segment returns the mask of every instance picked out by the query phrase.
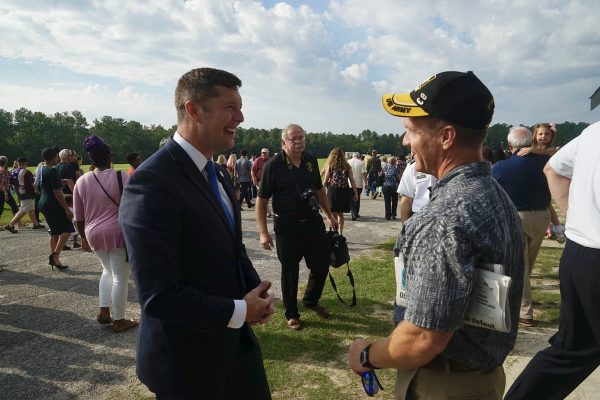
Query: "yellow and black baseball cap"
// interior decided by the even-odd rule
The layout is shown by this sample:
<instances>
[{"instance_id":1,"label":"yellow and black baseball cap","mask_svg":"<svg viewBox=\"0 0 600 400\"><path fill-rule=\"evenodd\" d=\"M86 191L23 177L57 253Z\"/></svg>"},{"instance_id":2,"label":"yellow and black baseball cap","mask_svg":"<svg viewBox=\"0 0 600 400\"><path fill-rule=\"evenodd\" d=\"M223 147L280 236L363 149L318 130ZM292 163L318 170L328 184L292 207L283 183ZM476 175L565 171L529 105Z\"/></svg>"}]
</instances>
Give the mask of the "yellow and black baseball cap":
<instances>
[{"instance_id":1,"label":"yellow and black baseball cap","mask_svg":"<svg viewBox=\"0 0 600 400\"><path fill-rule=\"evenodd\" d=\"M488 88L478 79L472 71L465 72L447 71L436 74L421 84L414 90L409 93L400 94L396 93L383 95L382 100L384 109L392 115L402 117L413 117L432 116L467 128L480 129L486 129L491 122L494 110L494 99Z\"/></svg>"}]
</instances>

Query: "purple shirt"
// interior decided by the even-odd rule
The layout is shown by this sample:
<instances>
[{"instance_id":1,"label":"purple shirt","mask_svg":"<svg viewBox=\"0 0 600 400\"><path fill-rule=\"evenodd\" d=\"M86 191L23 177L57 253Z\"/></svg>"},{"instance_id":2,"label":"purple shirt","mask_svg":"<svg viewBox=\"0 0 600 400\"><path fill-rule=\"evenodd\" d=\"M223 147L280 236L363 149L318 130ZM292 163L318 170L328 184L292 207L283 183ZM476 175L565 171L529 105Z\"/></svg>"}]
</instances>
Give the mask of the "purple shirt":
<instances>
[{"instance_id":1,"label":"purple shirt","mask_svg":"<svg viewBox=\"0 0 600 400\"><path fill-rule=\"evenodd\" d=\"M94 251L101 250L110 250L124 246L124 240L118 219L118 208L102 189L94 175L95 174L101 184L113 200L120 204L120 196L116 172L112 168L101 171L97 170L86 173L78 179L75 185L73 195L73 209L75 221L85 221L85 235L90 246ZM124 186L128 177L126 173L121 172L122 180Z\"/></svg>"}]
</instances>

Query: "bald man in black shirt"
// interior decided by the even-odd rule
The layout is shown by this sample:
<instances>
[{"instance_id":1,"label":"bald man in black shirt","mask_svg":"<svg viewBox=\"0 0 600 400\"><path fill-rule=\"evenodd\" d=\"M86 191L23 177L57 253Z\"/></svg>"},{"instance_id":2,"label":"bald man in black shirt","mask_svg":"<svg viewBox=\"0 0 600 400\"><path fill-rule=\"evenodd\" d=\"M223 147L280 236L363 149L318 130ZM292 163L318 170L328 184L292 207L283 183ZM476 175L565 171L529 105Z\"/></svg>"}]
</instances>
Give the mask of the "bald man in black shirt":
<instances>
[{"instance_id":1,"label":"bald man in black shirt","mask_svg":"<svg viewBox=\"0 0 600 400\"><path fill-rule=\"evenodd\" d=\"M302 301L304 306L324 318L329 318L329 312L318 303L322 293L330 264L330 250L323 220L319 212L319 205L325 214L332 228L337 230L337 223L331 214L320 177L317 159L304 151L305 145L305 131L298 125L292 124L282 131L282 151L265 164L258 193L256 213L261 245L264 249L271 250L274 244L267 228L266 216L268 198L273 197L274 226L277 253L282 266L281 285L286 318L288 327L293 330L299 330L303 328L297 306L297 297L300 260L304 257L310 272L306 289Z\"/></svg>"}]
</instances>

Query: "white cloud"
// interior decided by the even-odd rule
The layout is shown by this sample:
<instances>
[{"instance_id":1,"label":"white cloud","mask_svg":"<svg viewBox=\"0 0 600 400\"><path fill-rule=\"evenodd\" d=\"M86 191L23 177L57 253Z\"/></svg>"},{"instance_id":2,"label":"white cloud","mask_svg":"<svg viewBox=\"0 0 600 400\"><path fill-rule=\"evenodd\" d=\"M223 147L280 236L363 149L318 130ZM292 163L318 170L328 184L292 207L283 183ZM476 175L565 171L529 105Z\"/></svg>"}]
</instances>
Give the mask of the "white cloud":
<instances>
[{"instance_id":1,"label":"white cloud","mask_svg":"<svg viewBox=\"0 0 600 400\"><path fill-rule=\"evenodd\" d=\"M376 91L409 90L434 73L445 70L473 70L490 88L496 96L496 121L533 123L539 120L552 119L552 115L590 120L592 116L587 111L586 100L600 83L600 34L597 29L597 17L600 13L600 4L591 0L577 1L548 0L541 3L537 2L475 2L464 0L415 4L400 4L391 0L366 3L359 0L338 0L331 3L330 12L355 29L369 29L370 35L362 42L368 50L365 60L371 71L376 68L381 70L383 80L391 82L391 87L384 89L379 81L372 84ZM519 98L518 107L511 107L514 98ZM534 92L536 97L527 97Z\"/></svg>"},{"instance_id":2,"label":"white cloud","mask_svg":"<svg viewBox=\"0 0 600 400\"><path fill-rule=\"evenodd\" d=\"M351 56L359 51L363 46L360 42L356 41L352 41L347 43L343 45L341 52L342 55L347 56Z\"/></svg>"},{"instance_id":3,"label":"white cloud","mask_svg":"<svg viewBox=\"0 0 600 400\"><path fill-rule=\"evenodd\" d=\"M472 70L492 89L497 103L495 122L532 123L548 119L592 120L600 114L588 113L587 99L600 84L600 34L597 29L600 3L590 0L545 0L541 2L475 2L464 0L408 3L393 1L332 0L324 12L308 6L293 6L283 1L269 7L258 1L214 0L83 1L67 0L40 2L29 0L5 0L0 3L0 108L11 110L22 107L51 112L78 109L91 119L107 114L146 123L173 124L175 117L172 102L173 90L179 75L196 66L210 66L230 70L241 77L246 126L270 128L296 121L313 131L358 132L366 128L393 132L401 122L381 111L380 95L387 92L409 90L434 73L445 70ZM3 62L40 64L40 75L34 83L18 72L3 70ZM57 79L54 70L67 71Z\"/></svg>"},{"instance_id":4,"label":"white cloud","mask_svg":"<svg viewBox=\"0 0 600 400\"><path fill-rule=\"evenodd\" d=\"M340 72L342 76L347 82L351 82L362 81L366 79L368 74L368 66L364 62L360 64L353 64Z\"/></svg>"}]
</instances>

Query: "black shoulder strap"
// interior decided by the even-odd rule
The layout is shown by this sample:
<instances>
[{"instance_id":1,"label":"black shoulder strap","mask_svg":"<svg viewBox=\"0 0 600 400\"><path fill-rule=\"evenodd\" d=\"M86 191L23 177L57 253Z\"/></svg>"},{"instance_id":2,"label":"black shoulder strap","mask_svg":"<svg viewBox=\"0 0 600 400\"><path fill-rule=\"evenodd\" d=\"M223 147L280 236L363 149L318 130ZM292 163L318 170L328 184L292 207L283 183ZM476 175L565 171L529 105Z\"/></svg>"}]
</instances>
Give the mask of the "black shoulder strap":
<instances>
[{"instance_id":1,"label":"black shoulder strap","mask_svg":"<svg viewBox=\"0 0 600 400\"><path fill-rule=\"evenodd\" d=\"M349 264L347 262L347 275L349 279L352 289L352 298L350 304L347 306L351 307L355 307L356 303L355 282L353 276L353 275L349 267ZM332 286L338 298L341 303L346 304L346 303L341 297L338 292L336 284L334 279L330 272L329 273L329 278Z\"/></svg>"},{"instance_id":2,"label":"black shoulder strap","mask_svg":"<svg viewBox=\"0 0 600 400\"><path fill-rule=\"evenodd\" d=\"M120 170L118 170L117 172L116 170L117 176L118 185L119 189L119 192L122 196L123 190L123 186L122 175Z\"/></svg>"},{"instance_id":3,"label":"black shoulder strap","mask_svg":"<svg viewBox=\"0 0 600 400\"><path fill-rule=\"evenodd\" d=\"M94 172L92 170L92 173L98 183L103 191L110 200L119 208L119 203L112 198L108 193L100 182L98 178ZM121 177L120 174L117 174L117 175L119 182ZM120 189L122 192L122 182L120 182Z\"/></svg>"}]
</instances>

